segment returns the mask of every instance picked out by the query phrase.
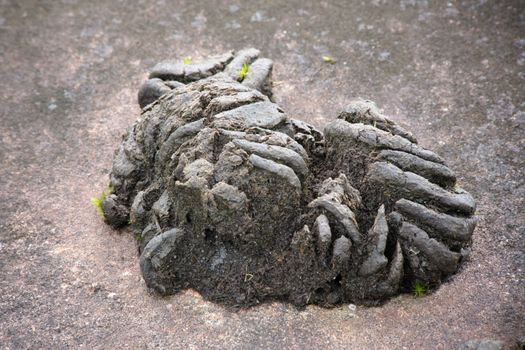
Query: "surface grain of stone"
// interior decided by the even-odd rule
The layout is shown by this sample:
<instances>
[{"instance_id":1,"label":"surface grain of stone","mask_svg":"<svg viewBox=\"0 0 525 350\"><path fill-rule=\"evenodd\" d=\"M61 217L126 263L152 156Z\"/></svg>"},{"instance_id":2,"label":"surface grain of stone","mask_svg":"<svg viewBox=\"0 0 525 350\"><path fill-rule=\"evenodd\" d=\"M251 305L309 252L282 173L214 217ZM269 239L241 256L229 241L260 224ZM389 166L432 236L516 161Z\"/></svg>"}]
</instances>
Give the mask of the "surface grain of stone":
<instances>
[{"instance_id":1,"label":"surface grain of stone","mask_svg":"<svg viewBox=\"0 0 525 350\"><path fill-rule=\"evenodd\" d=\"M217 2L213 7L203 1L149 2L4 0L0 4L0 75L3 79L0 140L0 347L8 349L45 348L231 348L442 349L459 348L469 341L483 338L502 342L504 348L513 348L525 333L524 224L524 89L525 15L523 1L320 1ZM191 290L166 298L148 294L139 271L134 237L113 232L96 215L88 201L106 186L114 148L118 145L122 130L137 118L136 93L148 70L162 60L175 57L207 58L215 53L255 45L274 60L275 100L283 109L318 127L335 118L350 98L367 97L390 112L394 121L418 136L419 144L438 152L455 171L459 182L478 200L477 213L480 217L469 259L460 273L434 293L417 299L405 294L378 308L358 307L354 316L345 307L328 310L311 306L302 311L277 302L234 313L207 301ZM333 63L324 63L322 56L333 56Z\"/></svg>"}]
</instances>

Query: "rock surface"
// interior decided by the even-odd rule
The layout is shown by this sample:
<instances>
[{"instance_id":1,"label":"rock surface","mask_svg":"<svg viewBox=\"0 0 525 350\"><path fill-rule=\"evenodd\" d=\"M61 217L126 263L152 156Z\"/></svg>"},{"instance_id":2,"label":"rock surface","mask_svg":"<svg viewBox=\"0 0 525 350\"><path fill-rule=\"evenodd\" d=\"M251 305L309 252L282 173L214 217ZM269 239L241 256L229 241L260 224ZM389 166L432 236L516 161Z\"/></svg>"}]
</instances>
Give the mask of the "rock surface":
<instances>
[{"instance_id":1,"label":"rock surface","mask_svg":"<svg viewBox=\"0 0 525 350\"><path fill-rule=\"evenodd\" d=\"M459 349L468 339L502 340L504 349L511 349L525 333L524 219L524 125L523 50L524 5L522 0L496 1L467 0L453 1L318 1L276 0L260 2L225 1L213 6L190 0L145 2L2 0L0 22L3 88L0 130L0 276L0 347L11 349L53 348L226 349L282 348L287 349ZM377 102L396 123L416 134L419 143L444 157L461 185L476 198L478 221L469 258L458 273L435 292L418 299L403 293L378 308L358 306L353 318L346 304L331 310L312 305L300 311L284 303L274 302L233 312L189 290L164 298L148 291L141 275L134 236L103 224L88 201L106 187L115 149L123 132L138 118L137 92L151 67L168 58L192 56L192 62L231 49L255 45L274 60L274 100L293 117L321 128L355 96L365 96ZM334 63L324 63L322 55L331 55ZM118 301L106 298L110 292L118 293Z\"/></svg>"},{"instance_id":2,"label":"rock surface","mask_svg":"<svg viewBox=\"0 0 525 350\"><path fill-rule=\"evenodd\" d=\"M361 99L350 102L337 119L327 124L323 133L309 124L292 119L272 101L271 84L272 60L260 57L257 49L245 49L237 53L231 52L196 63L167 62L156 65L137 95L143 112L136 123L129 128L115 154L110 180L113 191L102 203L106 221L116 228L130 222L137 236L141 268L146 284L161 294L172 294L191 287L209 299L233 306L247 306L274 299L286 300L300 306L312 303L328 306L342 302L375 303L403 291L409 291L416 282L433 289L458 269L468 250L475 225L475 201L469 194L456 186L456 177L440 156L418 145L414 136L385 116L373 102ZM246 75L239 75L241 67L249 67Z\"/></svg>"}]
</instances>

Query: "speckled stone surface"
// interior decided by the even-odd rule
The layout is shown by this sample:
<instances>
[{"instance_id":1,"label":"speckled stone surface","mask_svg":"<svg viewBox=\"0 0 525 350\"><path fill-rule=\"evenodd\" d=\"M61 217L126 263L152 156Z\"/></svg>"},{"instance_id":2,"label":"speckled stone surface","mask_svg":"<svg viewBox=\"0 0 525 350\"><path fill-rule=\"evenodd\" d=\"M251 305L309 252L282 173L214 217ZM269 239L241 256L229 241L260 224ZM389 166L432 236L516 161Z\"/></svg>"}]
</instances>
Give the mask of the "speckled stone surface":
<instances>
[{"instance_id":1,"label":"speckled stone surface","mask_svg":"<svg viewBox=\"0 0 525 350\"><path fill-rule=\"evenodd\" d=\"M241 349L262 348L451 349L474 339L495 339L509 348L525 335L524 218L525 39L525 7L522 1L348 1L306 3L302 1L235 2L217 1L213 6L203 1L5 1L0 1L0 74L2 78L0 139L0 348L234 348ZM198 57L254 45L274 60L275 99L291 116L319 126L333 118L351 98L364 97L378 102L399 124L417 134L421 144L441 154L456 171L460 182L478 201L479 223L474 236L472 256L460 273L433 294L417 299L405 294L378 308L344 306L334 309L310 307L301 312L286 304L272 303L234 313L207 301L191 290L165 299L148 293L140 275L134 238L109 229L96 215L88 200L105 187L114 149L119 142L122 130L140 114L135 95L149 68L167 58ZM324 62L322 56L333 57L333 63Z\"/></svg>"}]
</instances>

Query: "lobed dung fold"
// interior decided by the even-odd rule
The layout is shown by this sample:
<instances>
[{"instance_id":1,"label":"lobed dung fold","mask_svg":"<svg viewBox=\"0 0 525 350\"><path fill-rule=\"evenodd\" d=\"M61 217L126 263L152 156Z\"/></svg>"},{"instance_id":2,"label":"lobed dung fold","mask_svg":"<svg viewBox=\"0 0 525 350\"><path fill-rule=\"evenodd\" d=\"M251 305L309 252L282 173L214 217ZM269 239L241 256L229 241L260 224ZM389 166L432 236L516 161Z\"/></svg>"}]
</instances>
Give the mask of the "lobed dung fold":
<instances>
[{"instance_id":1,"label":"lobed dung fold","mask_svg":"<svg viewBox=\"0 0 525 350\"><path fill-rule=\"evenodd\" d=\"M271 60L259 57L259 50L247 49L235 54L231 52L196 64L162 63L156 66L138 94L142 115L128 130L116 151L110 178L114 192L101 203L107 223L119 228L130 221L139 238L140 266L147 285L162 294L171 294L186 288L194 288L209 299L229 305L246 306L272 299L286 300L297 305L313 303L328 306L343 302L375 303L410 288L417 281L433 288L453 274L466 256L476 221L474 198L456 186L456 177L440 156L418 145L414 136L384 115L372 101L352 100L336 120L328 122L323 132L304 122L291 118L271 100ZM236 74L245 64L250 66L247 75L240 82Z\"/></svg>"}]
</instances>

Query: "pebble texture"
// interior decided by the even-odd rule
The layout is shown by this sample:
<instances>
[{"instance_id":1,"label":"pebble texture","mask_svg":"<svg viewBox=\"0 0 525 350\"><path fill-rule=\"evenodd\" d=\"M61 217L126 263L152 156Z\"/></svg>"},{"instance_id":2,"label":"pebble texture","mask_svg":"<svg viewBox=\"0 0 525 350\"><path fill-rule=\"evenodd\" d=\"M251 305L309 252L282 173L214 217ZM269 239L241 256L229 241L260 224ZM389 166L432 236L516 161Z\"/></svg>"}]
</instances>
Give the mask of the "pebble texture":
<instances>
[{"instance_id":1,"label":"pebble texture","mask_svg":"<svg viewBox=\"0 0 525 350\"><path fill-rule=\"evenodd\" d=\"M418 145L415 137L385 116L372 101L354 100L321 132L311 125L291 118L272 101L271 84L272 60L260 57L257 49L245 49L236 53L231 52L196 63L164 62L155 66L138 94L142 115L127 132L116 151L110 177L113 192L101 203L106 221L116 228L129 223L137 234L141 270L147 285L162 294L172 294L191 287L209 299L232 306L247 306L273 299L285 300L299 306L313 303L328 306L342 302L375 303L403 291L410 291L416 282L433 289L457 270L461 261L468 256L472 233L475 227L475 202L471 195L456 185L456 177L439 155ZM246 77L238 77L244 64L249 67Z\"/></svg>"}]
</instances>

